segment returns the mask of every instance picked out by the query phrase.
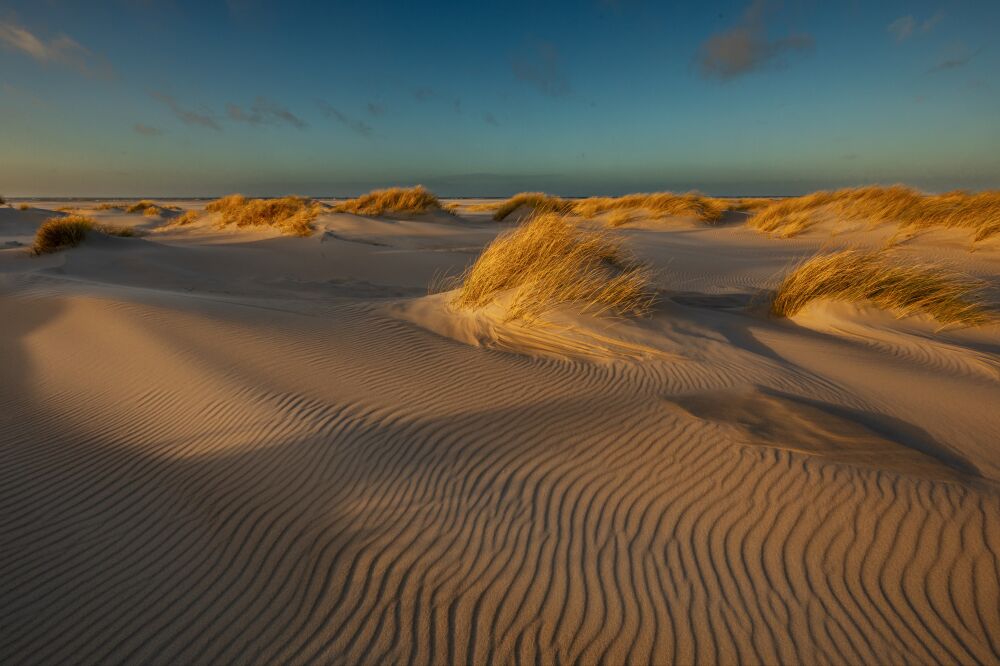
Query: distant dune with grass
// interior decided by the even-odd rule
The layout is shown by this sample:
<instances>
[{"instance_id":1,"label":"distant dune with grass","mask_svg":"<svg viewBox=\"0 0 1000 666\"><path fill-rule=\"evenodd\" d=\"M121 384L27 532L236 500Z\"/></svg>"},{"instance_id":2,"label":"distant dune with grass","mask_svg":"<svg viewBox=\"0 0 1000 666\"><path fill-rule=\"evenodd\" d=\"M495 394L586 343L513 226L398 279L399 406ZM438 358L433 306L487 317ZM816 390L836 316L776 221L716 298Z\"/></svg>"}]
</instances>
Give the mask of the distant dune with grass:
<instances>
[{"instance_id":1,"label":"distant dune with grass","mask_svg":"<svg viewBox=\"0 0 1000 666\"><path fill-rule=\"evenodd\" d=\"M322 210L321 204L310 199L293 196L271 199L251 199L239 194L232 194L214 201L204 206L207 212L219 214L219 224L223 227L251 228L260 227L273 228L293 236L309 236L314 230L313 222Z\"/></svg>"},{"instance_id":2,"label":"distant dune with grass","mask_svg":"<svg viewBox=\"0 0 1000 666\"><path fill-rule=\"evenodd\" d=\"M135 231L130 227L97 223L93 218L81 215L68 215L61 217L49 218L38 229L33 247L34 254L44 254L79 245L85 238L88 233L93 232L105 235L124 237L130 237L136 235Z\"/></svg>"},{"instance_id":3,"label":"distant dune with grass","mask_svg":"<svg viewBox=\"0 0 1000 666\"><path fill-rule=\"evenodd\" d=\"M388 213L419 214L443 209L441 203L437 196L422 186L416 186L409 188L398 187L372 191L359 197L338 203L335 207L334 211L370 216L384 215Z\"/></svg>"},{"instance_id":4,"label":"distant dune with grass","mask_svg":"<svg viewBox=\"0 0 1000 666\"><path fill-rule=\"evenodd\" d=\"M1000 233L1000 190L973 192L958 191L939 194L925 194L904 186L872 186L832 191L824 191L776 201L757 211L748 222L752 228L783 238L798 236L824 221L861 221L875 225L889 223L912 229L951 228L971 231L974 241L982 241Z\"/></svg>"}]
</instances>

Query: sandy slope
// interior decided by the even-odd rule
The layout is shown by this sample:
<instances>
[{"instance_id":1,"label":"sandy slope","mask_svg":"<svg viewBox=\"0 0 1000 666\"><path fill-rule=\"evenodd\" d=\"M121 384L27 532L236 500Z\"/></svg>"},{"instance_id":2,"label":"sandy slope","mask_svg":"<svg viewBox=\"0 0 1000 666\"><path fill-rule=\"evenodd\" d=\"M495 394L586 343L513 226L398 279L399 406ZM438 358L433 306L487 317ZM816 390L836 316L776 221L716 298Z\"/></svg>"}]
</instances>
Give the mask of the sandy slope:
<instances>
[{"instance_id":1,"label":"sandy slope","mask_svg":"<svg viewBox=\"0 0 1000 666\"><path fill-rule=\"evenodd\" d=\"M377 220L328 215L308 240L196 228L93 241L64 253L34 259L3 241L26 238L38 215L0 209L0 579L0 660L13 663L566 662L599 663L996 663L1000 651L1000 330L936 332L929 322L835 304L819 304L791 322L770 320L754 303L789 263L825 244L873 242L869 234L773 241L736 225L706 230L684 222L643 223L625 231L636 251L657 264L665 298L651 319L635 323L594 322L565 312L535 330L501 323L488 312L467 319L449 314L441 296L425 297L428 281L463 267L500 227L485 220ZM1000 247L968 251L964 239L936 236L905 244L903 251L951 259L1000 286ZM105 215L155 228L157 221L112 212Z\"/></svg>"}]
</instances>

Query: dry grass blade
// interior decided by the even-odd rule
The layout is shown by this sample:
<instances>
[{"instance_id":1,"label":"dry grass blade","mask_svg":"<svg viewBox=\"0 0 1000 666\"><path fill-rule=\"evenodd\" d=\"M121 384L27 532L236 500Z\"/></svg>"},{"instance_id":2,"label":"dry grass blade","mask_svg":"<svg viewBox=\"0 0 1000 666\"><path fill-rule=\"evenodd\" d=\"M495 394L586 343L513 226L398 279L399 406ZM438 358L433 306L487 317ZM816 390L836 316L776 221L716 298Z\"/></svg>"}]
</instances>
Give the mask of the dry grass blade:
<instances>
[{"instance_id":1,"label":"dry grass blade","mask_svg":"<svg viewBox=\"0 0 1000 666\"><path fill-rule=\"evenodd\" d=\"M558 214L550 213L536 217L496 238L458 280L461 285L453 301L457 308L478 309L502 297L509 297L506 316L508 320L534 318L559 304L572 303L585 312L597 314L643 315L650 309L655 299L650 269L629 256L608 232L581 230Z\"/></svg>"},{"instance_id":2,"label":"dry grass blade","mask_svg":"<svg viewBox=\"0 0 1000 666\"><path fill-rule=\"evenodd\" d=\"M420 185L410 188L392 188L381 190L375 190L359 197L345 201L335 206L334 211L370 216L382 215L388 212L417 214L442 209L441 204L437 196Z\"/></svg>"},{"instance_id":3,"label":"dry grass blade","mask_svg":"<svg viewBox=\"0 0 1000 666\"><path fill-rule=\"evenodd\" d=\"M935 195L927 195L903 186L882 187L873 186L834 191L824 191L771 203L749 219L749 225L758 230L784 238L796 236L826 219L862 220L877 224L889 222L912 228L941 227L970 229L977 242L1000 233L1000 191L988 191L973 193L958 191Z\"/></svg>"},{"instance_id":4,"label":"dry grass blade","mask_svg":"<svg viewBox=\"0 0 1000 666\"><path fill-rule=\"evenodd\" d=\"M896 262L883 253L846 250L834 253L818 255L803 262L787 275L777 289L771 304L771 313L784 317L793 316L813 300L827 299L855 302L871 302L880 307L897 311L903 316L920 313L928 314L944 324L980 325L994 320L983 294L984 284L977 279L950 271L939 266Z\"/></svg>"},{"instance_id":5,"label":"dry grass blade","mask_svg":"<svg viewBox=\"0 0 1000 666\"><path fill-rule=\"evenodd\" d=\"M119 226L98 224L92 218L80 215L71 215L63 217L49 218L37 230L33 247L33 253L38 254L51 253L67 247L75 246L82 242L89 231L96 231L108 235L127 237L135 236L135 232L132 228Z\"/></svg>"},{"instance_id":6,"label":"dry grass blade","mask_svg":"<svg viewBox=\"0 0 1000 666\"><path fill-rule=\"evenodd\" d=\"M275 227L286 233L299 236L309 236L314 230L313 222L322 209L321 204L312 200L294 196L272 199L249 199L239 194L232 194L209 203L205 208L208 212L220 213L220 226L253 227Z\"/></svg>"}]
</instances>

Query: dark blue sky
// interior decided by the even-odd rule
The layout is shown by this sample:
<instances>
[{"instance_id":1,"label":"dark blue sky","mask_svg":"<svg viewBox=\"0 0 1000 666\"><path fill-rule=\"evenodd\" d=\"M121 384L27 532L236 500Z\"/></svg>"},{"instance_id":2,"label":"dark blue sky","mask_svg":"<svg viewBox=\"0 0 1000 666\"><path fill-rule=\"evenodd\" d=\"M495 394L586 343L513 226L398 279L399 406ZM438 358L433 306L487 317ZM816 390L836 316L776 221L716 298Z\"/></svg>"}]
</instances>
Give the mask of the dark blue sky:
<instances>
[{"instance_id":1,"label":"dark blue sky","mask_svg":"<svg viewBox=\"0 0 1000 666\"><path fill-rule=\"evenodd\" d=\"M381 185L423 183L443 195L502 195L529 188L565 194L612 194L638 190L696 188L712 194L780 194L870 182L904 182L928 189L1000 187L1000 2L961 0L930 2L807 1L672 3L637 0L581 0L577 2L309 2L141 0L0 2L0 192L9 195L208 195L237 191L254 194L350 194Z\"/></svg>"}]
</instances>

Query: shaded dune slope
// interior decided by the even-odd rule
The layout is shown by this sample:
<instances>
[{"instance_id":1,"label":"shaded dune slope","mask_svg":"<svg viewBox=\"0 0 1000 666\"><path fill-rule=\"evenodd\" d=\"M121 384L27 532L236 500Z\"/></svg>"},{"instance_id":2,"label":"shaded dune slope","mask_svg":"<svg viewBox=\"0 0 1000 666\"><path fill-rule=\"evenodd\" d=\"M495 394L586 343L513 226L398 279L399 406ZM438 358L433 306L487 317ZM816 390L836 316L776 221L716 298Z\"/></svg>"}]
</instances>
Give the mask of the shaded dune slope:
<instances>
[{"instance_id":1,"label":"shaded dune slope","mask_svg":"<svg viewBox=\"0 0 1000 666\"><path fill-rule=\"evenodd\" d=\"M869 407L830 380L742 349L723 355L705 342L704 362L592 363L477 349L430 333L355 299L272 300L186 294L39 279L26 283L4 282L0 352L10 372L0 391L0 657L13 663L303 663L549 663L807 663L996 662L1000 657L1000 496L992 484L959 471L927 475L760 442L684 396L722 391L752 376L763 389L752 401L790 392L816 402Z\"/></svg>"}]
</instances>

